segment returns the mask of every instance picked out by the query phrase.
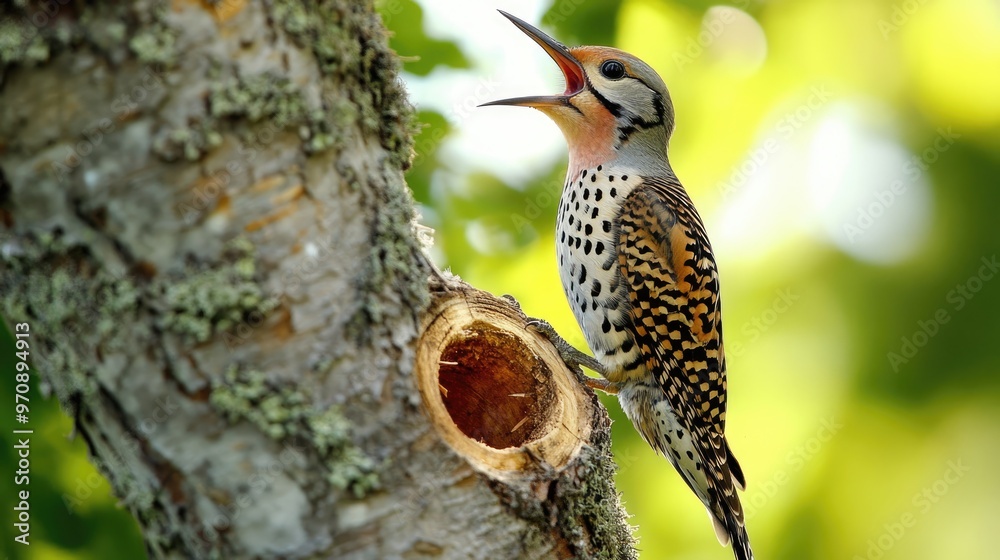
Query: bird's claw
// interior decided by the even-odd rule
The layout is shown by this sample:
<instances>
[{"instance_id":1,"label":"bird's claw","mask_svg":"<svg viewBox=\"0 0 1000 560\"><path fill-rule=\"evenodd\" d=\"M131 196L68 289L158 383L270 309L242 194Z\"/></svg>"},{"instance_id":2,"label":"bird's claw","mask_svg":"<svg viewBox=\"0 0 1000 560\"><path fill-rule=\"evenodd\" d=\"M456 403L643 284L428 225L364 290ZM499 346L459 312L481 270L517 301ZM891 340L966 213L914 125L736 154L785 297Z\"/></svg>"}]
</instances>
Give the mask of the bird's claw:
<instances>
[{"instance_id":1,"label":"bird's claw","mask_svg":"<svg viewBox=\"0 0 1000 560\"><path fill-rule=\"evenodd\" d=\"M558 340L562 340L562 339L551 325L551 324L544 320L532 318L526 322L526 327L536 331L544 336L554 343Z\"/></svg>"},{"instance_id":2,"label":"bird's claw","mask_svg":"<svg viewBox=\"0 0 1000 560\"><path fill-rule=\"evenodd\" d=\"M509 294L505 294L500 297L505 300L512 305L519 311L522 311L521 307L519 303L513 295Z\"/></svg>"},{"instance_id":3,"label":"bird's claw","mask_svg":"<svg viewBox=\"0 0 1000 560\"><path fill-rule=\"evenodd\" d=\"M583 371L584 366L603 374L603 368L597 361L578 350L561 337L548 321L531 317L526 323L526 327L538 333L548 339L555 348L566 366L577 375L583 383L587 378Z\"/></svg>"}]
</instances>

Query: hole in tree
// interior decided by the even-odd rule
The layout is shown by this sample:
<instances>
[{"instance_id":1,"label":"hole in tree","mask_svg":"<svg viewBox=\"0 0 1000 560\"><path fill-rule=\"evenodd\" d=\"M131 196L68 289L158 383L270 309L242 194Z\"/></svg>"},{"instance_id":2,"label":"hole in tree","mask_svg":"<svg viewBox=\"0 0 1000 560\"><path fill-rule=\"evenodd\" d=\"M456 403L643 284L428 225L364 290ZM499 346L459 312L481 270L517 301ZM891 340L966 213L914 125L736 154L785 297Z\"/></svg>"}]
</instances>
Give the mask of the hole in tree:
<instances>
[{"instance_id":1,"label":"hole in tree","mask_svg":"<svg viewBox=\"0 0 1000 560\"><path fill-rule=\"evenodd\" d=\"M452 419L466 436L497 449L520 446L544 434L553 393L549 383L552 374L546 365L518 337L482 322L475 322L450 341L441 354L438 379L442 400Z\"/></svg>"}]
</instances>

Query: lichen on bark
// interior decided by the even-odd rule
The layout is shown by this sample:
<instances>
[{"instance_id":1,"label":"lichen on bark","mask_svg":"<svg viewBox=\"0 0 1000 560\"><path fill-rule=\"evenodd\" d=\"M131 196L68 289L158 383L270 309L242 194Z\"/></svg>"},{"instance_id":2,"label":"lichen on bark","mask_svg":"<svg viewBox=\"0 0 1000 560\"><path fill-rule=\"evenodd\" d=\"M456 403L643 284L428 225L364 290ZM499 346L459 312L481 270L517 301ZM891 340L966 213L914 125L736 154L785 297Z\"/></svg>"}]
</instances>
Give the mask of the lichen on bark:
<instances>
[{"instance_id":1,"label":"lichen on bark","mask_svg":"<svg viewBox=\"0 0 1000 560\"><path fill-rule=\"evenodd\" d=\"M88 253L84 248L67 244L57 235L47 233L37 237L8 238L0 240L0 265L6 269L0 276L0 290L3 316L13 319L32 318L31 326L34 330L56 338L57 344L46 345L43 352L35 353L35 359L44 359L47 369L60 374L44 387L53 389L62 402L68 403L70 395L91 396L98 390L88 356L94 347L121 350L123 342L119 338L122 320L135 317L140 294L139 289L127 275L115 275L103 269L93 269L82 262ZM140 330L133 336L143 336L147 334Z\"/></svg>"},{"instance_id":2,"label":"lichen on bark","mask_svg":"<svg viewBox=\"0 0 1000 560\"><path fill-rule=\"evenodd\" d=\"M357 117L352 124L360 124L364 133L375 135L389 154L390 160L397 168L407 169L412 156L414 121L413 110L406 98L405 90L399 80L399 61L387 47L387 37L378 15L373 10L370 2L315 2L308 0L276 0L273 4L273 16L282 27L305 48L311 49L322 72L326 75L340 78L339 90L357 107ZM329 25L336 21L340 25Z\"/></svg>"},{"instance_id":3,"label":"lichen on bark","mask_svg":"<svg viewBox=\"0 0 1000 560\"><path fill-rule=\"evenodd\" d=\"M169 330L191 337L198 342L206 342L215 334L226 332L245 321L262 322L267 315L280 304L277 300L266 295L256 279L256 269L253 244L246 237L238 237L227 243L220 262L200 270L192 266L184 276L164 275L155 282L150 291L160 296L155 305L162 307L160 325Z\"/></svg>"},{"instance_id":4,"label":"lichen on bark","mask_svg":"<svg viewBox=\"0 0 1000 560\"><path fill-rule=\"evenodd\" d=\"M315 406L307 393L289 384L279 385L271 381L266 374L258 370L241 368L233 364L220 381L214 384L209 402L231 421L247 420L273 439L299 442L319 455L321 461L328 471L326 479L334 488L350 490L355 498L361 498L379 486L376 462L353 443L350 432L350 424L336 407L329 407L324 410Z\"/></svg>"}]
</instances>

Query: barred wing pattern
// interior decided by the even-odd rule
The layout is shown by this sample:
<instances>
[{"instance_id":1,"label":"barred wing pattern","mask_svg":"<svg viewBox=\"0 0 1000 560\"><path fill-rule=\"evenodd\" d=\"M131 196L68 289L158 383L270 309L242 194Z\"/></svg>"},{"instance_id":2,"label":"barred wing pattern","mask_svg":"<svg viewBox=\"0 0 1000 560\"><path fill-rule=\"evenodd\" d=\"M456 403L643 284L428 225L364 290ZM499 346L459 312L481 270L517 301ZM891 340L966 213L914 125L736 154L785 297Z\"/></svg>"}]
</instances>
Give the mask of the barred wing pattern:
<instances>
[{"instance_id":1,"label":"barred wing pattern","mask_svg":"<svg viewBox=\"0 0 1000 560\"><path fill-rule=\"evenodd\" d=\"M691 435L705 469L707 506L723 538L727 533L739 560L752 558L736 486L745 487L743 475L725 440L726 376L722 337L718 274L708 238L700 218L682 187L678 183L647 179L628 196L623 206L619 224L618 257L620 270L628 286L633 331L647 368L664 392L678 421Z\"/></svg>"}]
</instances>

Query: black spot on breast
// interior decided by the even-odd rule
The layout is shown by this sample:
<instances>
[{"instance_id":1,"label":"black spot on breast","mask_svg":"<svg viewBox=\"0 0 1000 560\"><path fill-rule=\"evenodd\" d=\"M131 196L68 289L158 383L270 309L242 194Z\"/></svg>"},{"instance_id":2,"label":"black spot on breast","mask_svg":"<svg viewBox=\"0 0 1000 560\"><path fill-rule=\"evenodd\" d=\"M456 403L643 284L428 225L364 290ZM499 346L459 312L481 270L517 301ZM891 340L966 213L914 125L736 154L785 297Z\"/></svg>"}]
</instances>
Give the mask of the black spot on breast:
<instances>
[{"instance_id":1,"label":"black spot on breast","mask_svg":"<svg viewBox=\"0 0 1000 560\"><path fill-rule=\"evenodd\" d=\"M591 218L595 220L598 215L599 211L599 208L595 206L592 211Z\"/></svg>"},{"instance_id":2,"label":"black spot on breast","mask_svg":"<svg viewBox=\"0 0 1000 560\"><path fill-rule=\"evenodd\" d=\"M576 200L577 192L575 190L571 192L570 197L570 202L574 202Z\"/></svg>"},{"instance_id":3,"label":"black spot on breast","mask_svg":"<svg viewBox=\"0 0 1000 560\"><path fill-rule=\"evenodd\" d=\"M602 171L603 167L602 165L598 165L597 170L598 171Z\"/></svg>"},{"instance_id":4,"label":"black spot on breast","mask_svg":"<svg viewBox=\"0 0 1000 560\"><path fill-rule=\"evenodd\" d=\"M592 182L596 182L596 174L591 176L591 180Z\"/></svg>"},{"instance_id":5,"label":"black spot on breast","mask_svg":"<svg viewBox=\"0 0 1000 560\"><path fill-rule=\"evenodd\" d=\"M580 203L578 200L575 204L575 210L578 211L579 211L580 207Z\"/></svg>"},{"instance_id":6,"label":"black spot on breast","mask_svg":"<svg viewBox=\"0 0 1000 560\"><path fill-rule=\"evenodd\" d=\"M628 180L628 176L627 175L623 175L622 177L622 181L626 181Z\"/></svg>"},{"instance_id":7,"label":"black spot on breast","mask_svg":"<svg viewBox=\"0 0 1000 560\"><path fill-rule=\"evenodd\" d=\"M564 230L561 234L560 242L565 242L566 238L566 233Z\"/></svg>"},{"instance_id":8,"label":"black spot on breast","mask_svg":"<svg viewBox=\"0 0 1000 560\"><path fill-rule=\"evenodd\" d=\"M621 347L622 353L628 353L634 348L634 343L633 339L629 336L623 343Z\"/></svg>"},{"instance_id":9,"label":"black spot on breast","mask_svg":"<svg viewBox=\"0 0 1000 560\"><path fill-rule=\"evenodd\" d=\"M595 196L594 200L599 202L603 197L603 193L601 189L596 189L595 194Z\"/></svg>"},{"instance_id":10,"label":"black spot on breast","mask_svg":"<svg viewBox=\"0 0 1000 560\"><path fill-rule=\"evenodd\" d=\"M613 199L614 198L617 196L617 192L615 187L614 189L613 186L610 190L610 195Z\"/></svg>"},{"instance_id":11,"label":"black spot on breast","mask_svg":"<svg viewBox=\"0 0 1000 560\"><path fill-rule=\"evenodd\" d=\"M589 197L590 193L589 189L584 189L583 194L583 199L585 200L589 200Z\"/></svg>"},{"instance_id":12,"label":"black spot on breast","mask_svg":"<svg viewBox=\"0 0 1000 560\"><path fill-rule=\"evenodd\" d=\"M579 231L581 230L582 222L583 221L578 221L576 225L576 230Z\"/></svg>"},{"instance_id":13,"label":"black spot on breast","mask_svg":"<svg viewBox=\"0 0 1000 560\"><path fill-rule=\"evenodd\" d=\"M607 220L605 220L604 222L603 220L602 228L604 232L609 233L611 232L611 222Z\"/></svg>"},{"instance_id":14,"label":"black spot on breast","mask_svg":"<svg viewBox=\"0 0 1000 560\"><path fill-rule=\"evenodd\" d=\"M582 238L578 237L576 238L575 239L575 248L579 249L581 245L581 242Z\"/></svg>"},{"instance_id":15,"label":"black spot on breast","mask_svg":"<svg viewBox=\"0 0 1000 560\"><path fill-rule=\"evenodd\" d=\"M683 439L683 433L682 429L677 429L676 431L677 437Z\"/></svg>"},{"instance_id":16,"label":"black spot on breast","mask_svg":"<svg viewBox=\"0 0 1000 560\"><path fill-rule=\"evenodd\" d=\"M589 236L590 235L593 233L593 228L591 224L586 224L585 229L585 234Z\"/></svg>"},{"instance_id":17,"label":"black spot on breast","mask_svg":"<svg viewBox=\"0 0 1000 560\"><path fill-rule=\"evenodd\" d=\"M609 320L607 316L605 316L601 326L602 330L605 334L609 333L611 329L611 325Z\"/></svg>"},{"instance_id":18,"label":"black spot on breast","mask_svg":"<svg viewBox=\"0 0 1000 560\"><path fill-rule=\"evenodd\" d=\"M585 266L581 265L579 278L578 281L581 287L586 280L587 276L587 270Z\"/></svg>"},{"instance_id":19,"label":"black spot on breast","mask_svg":"<svg viewBox=\"0 0 1000 560\"><path fill-rule=\"evenodd\" d=\"M569 225L573 225L575 220L575 219L574 215L570 215L568 221Z\"/></svg>"},{"instance_id":20,"label":"black spot on breast","mask_svg":"<svg viewBox=\"0 0 1000 560\"><path fill-rule=\"evenodd\" d=\"M591 292L591 296L596 298L600 295L602 288L600 281L595 279L593 282Z\"/></svg>"},{"instance_id":21,"label":"black spot on breast","mask_svg":"<svg viewBox=\"0 0 1000 560\"><path fill-rule=\"evenodd\" d=\"M689 460L693 460L693 452L690 450L689 449L686 453L687 456Z\"/></svg>"},{"instance_id":22,"label":"black spot on breast","mask_svg":"<svg viewBox=\"0 0 1000 560\"><path fill-rule=\"evenodd\" d=\"M587 177L588 170L584 169L582 172L582 177L585 178Z\"/></svg>"},{"instance_id":23,"label":"black spot on breast","mask_svg":"<svg viewBox=\"0 0 1000 560\"><path fill-rule=\"evenodd\" d=\"M613 182L615 178L613 175L609 175L608 180L610 181L608 182Z\"/></svg>"},{"instance_id":24,"label":"black spot on breast","mask_svg":"<svg viewBox=\"0 0 1000 560\"><path fill-rule=\"evenodd\" d=\"M596 255L600 255L602 254L604 250L604 246L603 242L598 241L595 247L595 253Z\"/></svg>"},{"instance_id":25,"label":"black spot on breast","mask_svg":"<svg viewBox=\"0 0 1000 560\"><path fill-rule=\"evenodd\" d=\"M586 255L590 254L592 248L592 244L591 240L587 239L585 243L583 248Z\"/></svg>"}]
</instances>

